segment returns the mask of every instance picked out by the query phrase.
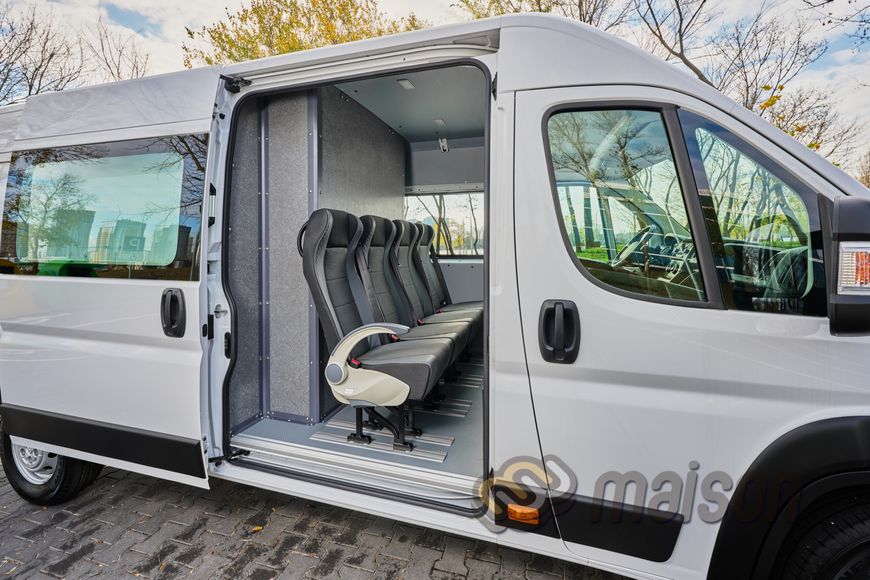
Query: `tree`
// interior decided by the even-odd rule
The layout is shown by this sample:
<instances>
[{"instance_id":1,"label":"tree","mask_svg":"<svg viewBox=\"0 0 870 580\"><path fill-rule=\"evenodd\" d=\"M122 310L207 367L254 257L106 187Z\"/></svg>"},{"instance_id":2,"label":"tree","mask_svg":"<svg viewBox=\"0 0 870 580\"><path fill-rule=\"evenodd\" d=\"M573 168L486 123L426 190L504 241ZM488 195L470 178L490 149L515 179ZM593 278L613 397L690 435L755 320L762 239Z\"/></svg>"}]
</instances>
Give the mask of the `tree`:
<instances>
[{"instance_id":1,"label":"tree","mask_svg":"<svg viewBox=\"0 0 870 580\"><path fill-rule=\"evenodd\" d=\"M858 162L858 167L857 180L870 190L870 151L867 151L860 159Z\"/></svg>"},{"instance_id":2,"label":"tree","mask_svg":"<svg viewBox=\"0 0 870 580\"><path fill-rule=\"evenodd\" d=\"M666 58L679 62L699 78L835 163L845 161L863 128L854 121L843 119L830 95L822 88L788 88L800 74L823 55L827 48L826 43L812 38L812 26L801 17L786 17L773 12L770 6L763 4L753 16L733 21L714 29L713 24L717 16L711 9L707 0L634 0L636 12L648 34L664 51Z\"/></svg>"},{"instance_id":3,"label":"tree","mask_svg":"<svg viewBox=\"0 0 870 580\"><path fill-rule=\"evenodd\" d=\"M822 26L831 27L847 27L851 28L850 34L859 45L870 41L870 2L854 0L802 0L805 6L819 14ZM845 10L835 13L833 8L845 6Z\"/></svg>"},{"instance_id":4,"label":"tree","mask_svg":"<svg viewBox=\"0 0 870 580\"><path fill-rule=\"evenodd\" d=\"M607 31L613 30L626 23L631 11L631 3L627 0L459 0L457 6L466 11L473 19L482 18L520 12L532 12L553 13L577 20Z\"/></svg>"},{"instance_id":5,"label":"tree","mask_svg":"<svg viewBox=\"0 0 870 580\"><path fill-rule=\"evenodd\" d=\"M706 0L633 0L635 13L646 28L649 34L667 54L668 58L679 61L702 81L713 86L713 82L696 61L694 54L703 45L699 36L700 32L712 22L714 15L710 11Z\"/></svg>"},{"instance_id":6,"label":"tree","mask_svg":"<svg viewBox=\"0 0 870 580\"><path fill-rule=\"evenodd\" d=\"M13 14L8 7L0 7L0 105L18 102L31 95L45 92L62 90L78 83L85 73L85 63L84 50L80 42L72 40L54 18L51 12L38 11L33 5L23 13Z\"/></svg>"},{"instance_id":7,"label":"tree","mask_svg":"<svg viewBox=\"0 0 870 580\"><path fill-rule=\"evenodd\" d=\"M104 82L118 81L127 79L140 78L148 74L150 55L142 51L136 40L135 34L127 34L112 31L106 23L100 18L94 30L84 37L83 42L96 64L95 74Z\"/></svg>"},{"instance_id":8,"label":"tree","mask_svg":"<svg viewBox=\"0 0 870 580\"><path fill-rule=\"evenodd\" d=\"M421 28L426 24L412 13L403 18L391 19L380 11L375 0L252 0L237 13L228 12L224 20L196 30L186 29L190 42L183 45L185 67L191 67L197 64L211 65L228 62L236 62Z\"/></svg>"}]
</instances>

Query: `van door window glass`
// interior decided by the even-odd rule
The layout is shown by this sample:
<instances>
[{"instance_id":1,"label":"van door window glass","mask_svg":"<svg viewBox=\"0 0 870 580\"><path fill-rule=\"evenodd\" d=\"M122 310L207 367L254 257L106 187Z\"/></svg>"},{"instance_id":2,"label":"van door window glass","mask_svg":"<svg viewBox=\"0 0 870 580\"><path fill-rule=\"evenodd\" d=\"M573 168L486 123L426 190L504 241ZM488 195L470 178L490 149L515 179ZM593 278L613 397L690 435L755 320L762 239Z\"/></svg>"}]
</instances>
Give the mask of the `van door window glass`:
<instances>
[{"instance_id":1,"label":"van door window glass","mask_svg":"<svg viewBox=\"0 0 870 580\"><path fill-rule=\"evenodd\" d=\"M803 185L760 153L716 124L681 110L680 115L705 212L711 217L707 220L726 307L743 310L824 316L827 310L823 254L816 196Z\"/></svg>"},{"instance_id":2,"label":"van door window glass","mask_svg":"<svg viewBox=\"0 0 870 580\"><path fill-rule=\"evenodd\" d=\"M661 112L646 110L584 110L557 112L550 117L547 126L551 164L566 239L571 251L585 270L601 282L623 290L654 297L694 301L706 301L700 269L683 196Z\"/></svg>"},{"instance_id":3,"label":"van door window glass","mask_svg":"<svg viewBox=\"0 0 870 580\"><path fill-rule=\"evenodd\" d=\"M180 136L20 152L14 155L8 179L0 251L0 273L68 276L173 279L197 279L198 273L194 265L198 255L207 142L205 136Z\"/></svg>"}]
</instances>

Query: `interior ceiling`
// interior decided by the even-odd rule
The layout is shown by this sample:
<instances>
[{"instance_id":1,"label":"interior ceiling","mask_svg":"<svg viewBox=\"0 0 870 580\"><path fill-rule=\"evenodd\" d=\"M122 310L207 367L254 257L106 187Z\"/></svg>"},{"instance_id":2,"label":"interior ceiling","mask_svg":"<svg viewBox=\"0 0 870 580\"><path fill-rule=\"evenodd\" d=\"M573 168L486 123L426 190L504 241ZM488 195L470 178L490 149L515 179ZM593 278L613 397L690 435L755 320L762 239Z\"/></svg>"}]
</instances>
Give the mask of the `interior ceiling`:
<instances>
[{"instance_id":1,"label":"interior ceiling","mask_svg":"<svg viewBox=\"0 0 870 580\"><path fill-rule=\"evenodd\" d=\"M472 66L455 67L403 73L395 75L336 84L336 87L375 114L409 142L433 141L441 137L458 138L476 137L484 134L485 110L488 94L485 78L480 70ZM406 79L414 85L413 89L407 90L398 83L398 79ZM442 119L446 125L439 128L434 119Z\"/></svg>"}]
</instances>

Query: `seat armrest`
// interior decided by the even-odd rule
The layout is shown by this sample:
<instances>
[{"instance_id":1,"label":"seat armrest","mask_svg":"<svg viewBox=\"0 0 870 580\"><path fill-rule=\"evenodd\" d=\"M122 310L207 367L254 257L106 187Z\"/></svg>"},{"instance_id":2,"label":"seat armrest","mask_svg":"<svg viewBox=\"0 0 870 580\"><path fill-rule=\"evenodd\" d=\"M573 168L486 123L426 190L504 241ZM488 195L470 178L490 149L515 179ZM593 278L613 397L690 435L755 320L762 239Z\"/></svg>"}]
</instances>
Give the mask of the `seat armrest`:
<instances>
[{"instance_id":1,"label":"seat armrest","mask_svg":"<svg viewBox=\"0 0 870 580\"><path fill-rule=\"evenodd\" d=\"M325 375L330 386L335 387L343 383L348 377L348 360L352 352L359 342L377 334L390 334L401 335L409 332L409 327L402 325L390 323L371 323L357 328L345 335L335 347L330 355L325 371Z\"/></svg>"}]
</instances>

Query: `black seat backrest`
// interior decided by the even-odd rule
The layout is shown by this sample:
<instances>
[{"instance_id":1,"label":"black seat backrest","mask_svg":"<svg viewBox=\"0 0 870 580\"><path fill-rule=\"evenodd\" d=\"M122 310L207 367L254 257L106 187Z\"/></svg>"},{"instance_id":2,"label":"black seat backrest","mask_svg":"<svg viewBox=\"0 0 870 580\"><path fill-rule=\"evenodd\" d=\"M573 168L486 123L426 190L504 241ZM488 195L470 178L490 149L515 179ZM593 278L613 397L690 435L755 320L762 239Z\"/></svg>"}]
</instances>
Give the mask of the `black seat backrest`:
<instances>
[{"instance_id":1,"label":"black seat backrest","mask_svg":"<svg viewBox=\"0 0 870 580\"><path fill-rule=\"evenodd\" d=\"M331 351L346 334L362 325L373 321L371 311L365 296L365 292L356 271L355 251L363 232L362 224L357 217L339 210L319 209L312 214L306 225L302 244L303 272L311 292L328 347ZM360 346L354 352L355 356L367 351L367 341L361 341Z\"/></svg>"},{"instance_id":2,"label":"black seat backrest","mask_svg":"<svg viewBox=\"0 0 870 580\"><path fill-rule=\"evenodd\" d=\"M449 295L443 284L442 276L439 272L440 267L434 260L432 252L435 231L433 227L429 225L418 223L417 226L421 233L418 239L417 250L414 256L414 262L426 286L426 289L430 295L433 305L436 309L450 303Z\"/></svg>"},{"instance_id":3,"label":"black seat backrest","mask_svg":"<svg viewBox=\"0 0 870 580\"><path fill-rule=\"evenodd\" d=\"M413 256L416 251L417 242L420 232L415 224L402 220L395 220L397 235L393 246L392 257L394 270L408 298L414 319L419 320L434 313L434 307L417 270L413 265Z\"/></svg>"},{"instance_id":4,"label":"black seat backrest","mask_svg":"<svg viewBox=\"0 0 870 580\"><path fill-rule=\"evenodd\" d=\"M381 321L415 326L415 321L403 289L393 273L390 252L397 234L396 226L391 220L377 216L367 215L360 218L363 225L363 235L357 251L358 257L358 268L366 286L368 296L376 321Z\"/></svg>"}]
</instances>

